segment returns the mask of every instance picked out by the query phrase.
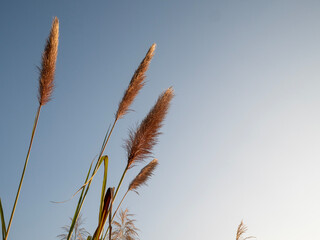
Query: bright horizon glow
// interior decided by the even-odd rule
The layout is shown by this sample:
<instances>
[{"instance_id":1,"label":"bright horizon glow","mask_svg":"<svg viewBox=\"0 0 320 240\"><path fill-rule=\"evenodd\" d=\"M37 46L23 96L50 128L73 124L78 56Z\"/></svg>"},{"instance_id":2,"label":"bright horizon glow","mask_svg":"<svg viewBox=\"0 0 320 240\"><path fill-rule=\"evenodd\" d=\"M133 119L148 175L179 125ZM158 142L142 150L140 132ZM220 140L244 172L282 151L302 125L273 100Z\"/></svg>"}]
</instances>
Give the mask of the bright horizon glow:
<instances>
[{"instance_id":1,"label":"bright horizon glow","mask_svg":"<svg viewBox=\"0 0 320 240\"><path fill-rule=\"evenodd\" d=\"M320 134L320 19L319 15L320 5L317 1L220 1L204 0L196 3L190 0L158 1L90 2L81 0L76 2L48 1L19 1L3 3L0 9L1 40L0 49L0 107L1 111L0 126L1 157L0 166L0 196L8 222L25 156L37 105L37 87L38 73L35 67L40 64L42 50L54 16L60 20L60 39L53 99L43 108L9 239L55 239L74 212L77 198L65 204L53 204L49 202L68 199L83 182L88 166L99 150L106 130L112 121L120 99L134 71L151 45L156 42L157 47L147 75L147 82L132 107L133 111L118 123L106 151L110 158L108 185L115 186L125 165L125 151L121 147L129 129L143 118L164 89L173 85L175 96L153 156L159 160L159 166L147 187L142 188L139 195L130 193L124 203L135 216L141 240L184 239L235 239L236 229L242 219L248 228L247 236L256 236L258 240L296 240L317 238L319 230L320 198L319 150ZM92 234L97 226L97 216L102 170L94 181L83 209L86 229ZM123 194L131 180L144 164L128 173L119 196Z\"/></svg>"}]
</instances>

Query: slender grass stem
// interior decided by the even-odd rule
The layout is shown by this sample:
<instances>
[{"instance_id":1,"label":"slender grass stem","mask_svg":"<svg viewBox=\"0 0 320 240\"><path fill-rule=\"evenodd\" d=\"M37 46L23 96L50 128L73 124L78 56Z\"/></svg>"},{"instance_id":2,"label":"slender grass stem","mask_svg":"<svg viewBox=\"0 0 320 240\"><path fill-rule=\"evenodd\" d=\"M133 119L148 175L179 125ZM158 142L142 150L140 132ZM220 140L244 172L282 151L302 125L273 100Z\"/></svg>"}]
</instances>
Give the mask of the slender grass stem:
<instances>
[{"instance_id":1,"label":"slender grass stem","mask_svg":"<svg viewBox=\"0 0 320 240\"><path fill-rule=\"evenodd\" d=\"M70 226L69 232L67 238L68 239L70 238L74 227L79 214L80 210L79 210L82 205L81 204L84 192L84 189L83 189L79 198L76 210L75 211L74 216ZM91 170L93 162L93 160L89 168L86 179L85 178L85 183L88 180ZM74 219L75 219L76 219L75 221Z\"/></svg>"},{"instance_id":2,"label":"slender grass stem","mask_svg":"<svg viewBox=\"0 0 320 240\"><path fill-rule=\"evenodd\" d=\"M18 200L20 193L25 173L29 158L34 137L41 109L41 105L39 105L34 122L33 128L32 132L29 146L25 162L19 185L15 200L8 225L5 238L4 240L7 240L11 226L13 218Z\"/></svg>"},{"instance_id":3,"label":"slender grass stem","mask_svg":"<svg viewBox=\"0 0 320 240\"><path fill-rule=\"evenodd\" d=\"M89 189L87 188L83 196L83 193L85 189L84 188L79 199L76 210L74 216L73 221L74 225L70 227L69 233L67 237L67 240L70 240L74 226L80 213L85 198ZM91 183L90 181L89 185Z\"/></svg>"},{"instance_id":4,"label":"slender grass stem","mask_svg":"<svg viewBox=\"0 0 320 240\"><path fill-rule=\"evenodd\" d=\"M100 221L102 213L104 201L104 197L106 192L107 176L108 168L108 158L107 156L103 159L104 161L104 174L103 179L101 192L100 205L99 216L98 221Z\"/></svg>"},{"instance_id":5,"label":"slender grass stem","mask_svg":"<svg viewBox=\"0 0 320 240\"><path fill-rule=\"evenodd\" d=\"M80 198L78 202L74 216L73 221L76 222L80 212L90 186L93 178L97 172L100 166L100 163L103 153L104 152L111 135L117 122L118 118L115 118L115 120L113 124L109 133L107 132L103 142L99 156L90 179L84 184L84 188L82 190L81 197ZM70 240L72 231L74 226L72 227L70 227L68 237L67 235L67 240ZM84 195L82 195L83 194L84 192Z\"/></svg>"},{"instance_id":6,"label":"slender grass stem","mask_svg":"<svg viewBox=\"0 0 320 240\"><path fill-rule=\"evenodd\" d=\"M127 171L128 171L128 165L127 165L118 184L116 191L112 200L111 204L113 204L114 201L117 195L121 185L125 176ZM110 211L108 211L107 216L108 217L110 213ZM104 239L105 239L108 229L105 234ZM121 203L123 200L122 198L122 200Z\"/></svg>"},{"instance_id":7,"label":"slender grass stem","mask_svg":"<svg viewBox=\"0 0 320 240\"><path fill-rule=\"evenodd\" d=\"M112 220L110 216L109 217L109 226L108 228L110 229L109 236L109 240L111 240L112 226L111 227L112 221ZM109 210L112 215L112 208L113 204L112 203L113 201L111 201L110 207ZM113 200L113 193L114 187L111 192L111 199ZM102 233L103 231L103 226L101 231Z\"/></svg>"},{"instance_id":8,"label":"slender grass stem","mask_svg":"<svg viewBox=\"0 0 320 240\"><path fill-rule=\"evenodd\" d=\"M100 152L100 153L97 164L96 165L97 167L99 160L100 162L101 156L102 158L103 152L104 152L108 142L110 138L115 126L118 119L116 118L112 126L107 138L105 138L103 143L102 148Z\"/></svg>"},{"instance_id":9,"label":"slender grass stem","mask_svg":"<svg viewBox=\"0 0 320 240\"><path fill-rule=\"evenodd\" d=\"M112 222L114 218L115 217L117 212L119 209L123 201L127 195L129 191L128 189L127 191L120 202L112 217L112 221L111 219Z\"/></svg>"},{"instance_id":10,"label":"slender grass stem","mask_svg":"<svg viewBox=\"0 0 320 240\"><path fill-rule=\"evenodd\" d=\"M128 167L127 165L124 171L117 187L115 194L114 193L114 198L112 199L113 201L111 202L114 202L115 199L122 183L128 169Z\"/></svg>"},{"instance_id":11,"label":"slender grass stem","mask_svg":"<svg viewBox=\"0 0 320 240\"><path fill-rule=\"evenodd\" d=\"M111 223L110 223L108 228L107 229L103 238L103 240L105 240L106 237L111 225L112 225L112 223L116 215L116 214L120 207L123 201L127 195L129 191L128 189L127 191L120 202L117 208L112 216L111 221ZM111 232L110 233L111 235Z\"/></svg>"},{"instance_id":12,"label":"slender grass stem","mask_svg":"<svg viewBox=\"0 0 320 240\"><path fill-rule=\"evenodd\" d=\"M93 179L93 178L97 172L100 166L100 163L103 153L104 152L108 142L112 133L114 128L117 121L117 119L116 118L111 129L108 135L108 131L107 133L104 140L103 145L102 144L101 150L99 154L97 162L95 166L92 174L90 179L83 185L83 187L89 184Z\"/></svg>"}]
</instances>

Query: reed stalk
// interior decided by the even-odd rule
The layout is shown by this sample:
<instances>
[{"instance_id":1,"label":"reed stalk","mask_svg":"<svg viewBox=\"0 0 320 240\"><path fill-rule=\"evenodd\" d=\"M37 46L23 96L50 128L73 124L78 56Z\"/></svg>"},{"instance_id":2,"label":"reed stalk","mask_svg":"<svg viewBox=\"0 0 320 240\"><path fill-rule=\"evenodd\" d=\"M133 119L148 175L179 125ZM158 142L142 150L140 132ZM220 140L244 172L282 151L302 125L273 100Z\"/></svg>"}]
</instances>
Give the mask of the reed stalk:
<instances>
[{"instance_id":1,"label":"reed stalk","mask_svg":"<svg viewBox=\"0 0 320 240\"><path fill-rule=\"evenodd\" d=\"M112 200L113 196L114 188L108 188L108 189L104 198L104 204L102 214L102 216L98 224L98 226L93 236L92 240L97 240L99 239L102 232L103 228L108 216L107 217L107 212L112 210Z\"/></svg>"},{"instance_id":2,"label":"reed stalk","mask_svg":"<svg viewBox=\"0 0 320 240\"><path fill-rule=\"evenodd\" d=\"M109 235L109 240L111 240L112 230L112 222L111 215L109 215L109 230L110 228ZM112 214L112 210L113 204L112 205L113 200L112 202L114 195L113 197L113 192L114 188L111 193L111 203L109 209L110 214ZM102 233L103 231L103 227L101 232Z\"/></svg>"},{"instance_id":3,"label":"reed stalk","mask_svg":"<svg viewBox=\"0 0 320 240\"><path fill-rule=\"evenodd\" d=\"M147 182L151 177L158 164L158 160L156 159L154 159L140 171L138 175L133 179L129 185L128 189L122 198L120 202L117 207L117 208L112 216L111 223L116 215L116 214L125 198L129 192L130 191L135 191L138 195L138 188L139 188L143 185L147 185ZM106 236L110 228L108 226L108 228L103 239L105 239Z\"/></svg>"},{"instance_id":4,"label":"reed stalk","mask_svg":"<svg viewBox=\"0 0 320 240\"><path fill-rule=\"evenodd\" d=\"M106 237L108 233L108 231L110 235L111 233L110 229L111 230L110 226L111 226L114 219L116 215L116 214L125 198L129 192L129 190L127 190L125 194L122 198L120 202L117 207L117 208L112 216L111 221L111 223L110 223L108 228L107 229L103 238L103 240L105 240ZM109 217L111 217L111 213L112 214L111 212Z\"/></svg>"},{"instance_id":5,"label":"reed stalk","mask_svg":"<svg viewBox=\"0 0 320 240\"><path fill-rule=\"evenodd\" d=\"M28 150L26 157L25 162L20 180L19 186L17 191L13 207L8 225L6 232L5 240L7 240L10 230L13 218L16 208L20 193L22 185L24 178L25 173L29 159L30 154L36 129L40 113L41 107L41 105L39 105L34 122L32 132Z\"/></svg>"},{"instance_id":6,"label":"reed stalk","mask_svg":"<svg viewBox=\"0 0 320 240\"><path fill-rule=\"evenodd\" d=\"M72 221L75 223L80 212L88 191L90 187L92 181L94 177L98 171L101 163L101 159L116 124L118 120L122 118L129 110L130 106L141 89L144 86L145 82L144 82L146 77L145 74L148 69L150 63L153 56L156 45L154 43L148 51L146 55L135 72L122 99L119 104L118 109L115 115L115 119L110 131L106 133L105 138L103 142L99 156L90 179L77 191L78 193L82 187L82 195L84 192L83 198L79 201L77 206L76 211L79 210L78 214L75 213L74 217ZM70 227L69 233L67 239L70 240L72 231L73 231L73 227ZM117 190L112 200L112 204L114 200L121 184L117 188ZM126 170L122 177L121 183L125 174Z\"/></svg>"},{"instance_id":7,"label":"reed stalk","mask_svg":"<svg viewBox=\"0 0 320 240\"><path fill-rule=\"evenodd\" d=\"M56 16L53 21L51 29L44 51L42 55L42 65L40 69L39 67L40 72L39 83L39 93L38 98L39 104L34 123L27 153L19 185L16 195L13 207L6 232L4 240L7 240L8 238L12 223L13 218L16 208L25 174L33 142L35 133L37 126L42 106L43 106L50 101L52 93L54 86L54 79L56 63L57 55L58 51L59 33L59 22Z\"/></svg>"},{"instance_id":8,"label":"reed stalk","mask_svg":"<svg viewBox=\"0 0 320 240\"><path fill-rule=\"evenodd\" d=\"M118 184L117 189L112 202L113 203L115 199L120 188L124 178L128 170L133 167L137 163L143 161L152 154L152 150L157 141L160 134L160 129L163 123L165 117L168 111L171 101L174 96L173 89L170 87L160 95L156 103L143 120L135 131L131 130L129 134L129 138L126 142L127 158L127 163L126 167ZM108 214L109 217L109 211Z\"/></svg>"},{"instance_id":9,"label":"reed stalk","mask_svg":"<svg viewBox=\"0 0 320 240\"><path fill-rule=\"evenodd\" d=\"M243 222L242 220L237 229L236 237L236 240L247 240L252 238L256 238L254 236L250 236L246 237L243 236L247 230L247 227Z\"/></svg>"}]
</instances>

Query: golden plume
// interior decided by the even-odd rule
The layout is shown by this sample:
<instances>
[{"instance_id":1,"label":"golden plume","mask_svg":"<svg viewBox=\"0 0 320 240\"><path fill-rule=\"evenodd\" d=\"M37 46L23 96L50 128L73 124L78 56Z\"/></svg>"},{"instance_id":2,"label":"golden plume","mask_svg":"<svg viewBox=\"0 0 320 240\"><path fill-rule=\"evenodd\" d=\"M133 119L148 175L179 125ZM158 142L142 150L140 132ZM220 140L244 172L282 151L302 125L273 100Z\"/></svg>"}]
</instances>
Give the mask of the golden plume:
<instances>
[{"instance_id":1,"label":"golden plume","mask_svg":"<svg viewBox=\"0 0 320 240\"><path fill-rule=\"evenodd\" d=\"M158 135L160 134L159 130L165 117L169 107L172 99L174 95L173 93L173 89L170 87L160 95L156 103L145 118L144 118L139 126L135 132L130 131L129 138L126 142L126 147L128 160L127 167L128 169L132 167L136 162L141 161L145 158L150 156L153 147L157 142Z\"/></svg>"},{"instance_id":2,"label":"golden plume","mask_svg":"<svg viewBox=\"0 0 320 240\"><path fill-rule=\"evenodd\" d=\"M145 57L142 61L139 66L136 70L128 86L120 103L119 104L118 109L116 115L116 119L122 118L128 111L130 106L142 87L144 86L145 82L144 83L145 78L145 74L148 69L149 65L154 54L154 51L156 47L156 44L153 44L148 51Z\"/></svg>"},{"instance_id":3,"label":"golden plume","mask_svg":"<svg viewBox=\"0 0 320 240\"><path fill-rule=\"evenodd\" d=\"M57 55L58 51L59 35L59 21L56 16L53 21L50 33L48 38L46 44L44 51L42 55L42 63L41 68L39 68L40 72L39 83L39 92L38 99L40 106L44 105L50 101L52 93L54 86L54 79L56 63Z\"/></svg>"},{"instance_id":4,"label":"golden plume","mask_svg":"<svg viewBox=\"0 0 320 240\"><path fill-rule=\"evenodd\" d=\"M251 236L243 238L242 236L247 230L247 226L245 225L244 224L242 220L238 227L236 236L236 240L246 240L252 238L256 238L253 236Z\"/></svg>"},{"instance_id":5,"label":"golden plume","mask_svg":"<svg viewBox=\"0 0 320 240\"><path fill-rule=\"evenodd\" d=\"M138 194L137 189L143 185L147 185L146 183L148 179L152 176L154 171L158 164L158 160L156 159L154 159L147 165L144 168L143 167L139 173L133 180L130 184L128 188L128 191L134 191Z\"/></svg>"}]
</instances>

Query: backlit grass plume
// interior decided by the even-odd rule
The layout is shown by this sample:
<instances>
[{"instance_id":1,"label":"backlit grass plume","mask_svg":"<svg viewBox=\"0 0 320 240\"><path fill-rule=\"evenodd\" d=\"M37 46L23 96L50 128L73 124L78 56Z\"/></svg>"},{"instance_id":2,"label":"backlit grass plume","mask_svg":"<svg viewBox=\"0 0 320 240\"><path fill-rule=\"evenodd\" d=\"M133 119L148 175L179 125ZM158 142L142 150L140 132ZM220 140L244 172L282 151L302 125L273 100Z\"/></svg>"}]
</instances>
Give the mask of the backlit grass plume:
<instances>
[{"instance_id":1,"label":"backlit grass plume","mask_svg":"<svg viewBox=\"0 0 320 240\"><path fill-rule=\"evenodd\" d=\"M145 82L144 83L145 78L145 74L148 69L149 65L154 54L154 51L156 47L156 44L153 44L150 48L145 57L142 61L139 66L136 70L130 82L128 87L125 92L123 97L119 105L116 115L116 119L122 118L128 111L130 106L142 87L144 86Z\"/></svg>"},{"instance_id":2,"label":"backlit grass plume","mask_svg":"<svg viewBox=\"0 0 320 240\"><path fill-rule=\"evenodd\" d=\"M160 95L156 103L143 120L135 131L130 131L129 138L126 142L127 158L127 164L122 175L115 192L114 199L115 199L120 188L127 171L131 168L137 163L142 161L148 157L152 154L152 150L154 146L157 142L160 131L159 131L163 123L163 121L167 113L172 99L174 95L172 86Z\"/></svg>"},{"instance_id":3,"label":"backlit grass plume","mask_svg":"<svg viewBox=\"0 0 320 240\"><path fill-rule=\"evenodd\" d=\"M115 126L117 121L125 115L128 111L130 106L142 87L143 87L145 78L145 74L148 68L152 58L153 57L156 44L153 44L148 51L146 55L135 72L119 104L118 109L115 115L115 119L110 129L106 133L97 161L90 178L85 183L79 190L83 189L81 194L84 194L83 198L79 202L73 221L75 222L80 211L89 189L94 176L95 176L99 169L102 157L108 142L110 138ZM116 196L119 189L117 188L115 195ZM69 240L71 235L69 235L67 240ZM71 233L72 228L69 232ZM126 174L124 172L123 176ZM101 201L100 205L103 203Z\"/></svg>"},{"instance_id":4,"label":"backlit grass plume","mask_svg":"<svg viewBox=\"0 0 320 240\"><path fill-rule=\"evenodd\" d=\"M130 131L129 138L126 142L127 158L127 167L128 169L134 166L137 162L141 161L152 154L153 146L157 143L159 132L170 105L170 103L174 95L171 87L164 92L160 95L156 103L145 118L143 120L138 128L134 131Z\"/></svg>"},{"instance_id":5,"label":"backlit grass plume","mask_svg":"<svg viewBox=\"0 0 320 240\"><path fill-rule=\"evenodd\" d=\"M39 68L40 72L39 83L39 92L38 99L40 105L44 105L50 101L52 93L54 86L54 78L55 74L56 62L58 52L59 34L59 21L56 16L53 21L52 26L42 57L42 63L41 68Z\"/></svg>"},{"instance_id":6,"label":"backlit grass plume","mask_svg":"<svg viewBox=\"0 0 320 240\"><path fill-rule=\"evenodd\" d=\"M143 168L141 170L137 176L132 180L126 192L122 198L120 202L111 219L111 223L112 222L116 215L122 203L127 195L130 191L134 191L138 194L137 189L144 185L147 185L147 181L150 179L154 172L158 164L158 160L156 159L153 160ZM109 229L110 231L110 228L108 228L105 235L104 240L106 236Z\"/></svg>"},{"instance_id":7,"label":"backlit grass plume","mask_svg":"<svg viewBox=\"0 0 320 240\"><path fill-rule=\"evenodd\" d=\"M98 222L98 225L93 236L93 240L98 240L105 239L110 228L109 240L111 240L112 234L112 221L128 192L133 191L138 193L138 189L149 180L158 164L157 158L148 163L131 182L115 213L112 212L113 204L127 171L138 163L151 156L154 145L157 143L160 130L174 94L172 88L169 88L161 94L153 107L135 130L130 131L129 138L126 142L127 162L114 194L114 188L110 187L106 190L107 186L109 158L104 152L117 121L123 117L129 110L132 103L145 83L146 73L155 51L156 45L153 44L136 70L118 106L115 116L113 124L111 124L106 133L100 150L96 162L92 161L86 175L84 183L76 193L80 193L79 199L67 234L59 235L67 240L70 240L77 225L79 216L93 179L103 162L104 170L101 192ZM0 216L2 235L2 240L7 240L15 211L19 197L31 150L42 106L46 105L51 100L54 87L54 81L58 51L59 37L59 21L57 17L54 17L51 27L50 33L46 41L45 48L42 54L41 66L39 67L38 108L34 122L28 150L25 161L18 189L11 213L10 219L6 227L5 216L0 197ZM105 224L109 216L109 228L105 231ZM138 235L134 234L127 237L127 238ZM92 239L90 235L87 239Z\"/></svg>"},{"instance_id":8,"label":"backlit grass plume","mask_svg":"<svg viewBox=\"0 0 320 240\"><path fill-rule=\"evenodd\" d=\"M139 229L135 226L135 220L131 218L134 215L128 213L128 209L124 210L126 211L121 210L119 216L119 221L114 221L113 226L114 224L114 232L112 232L112 240L122 239L131 240L139 239L139 237L138 233Z\"/></svg>"},{"instance_id":9,"label":"backlit grass plume","mask_svg":"<svg viewBox=\"0 0 320 240\"><path fill-rule=\"evenodd\" d=\"M156 44L153 44L149 49L146 55L142 61L132 77L130 82L126 90L122 99L119 104L118 109L115 115L115 119L113 124L111 128L106 132L105 136L97 162L92 175L88 182L84 184L81 188L88 184L90 184L93 178L97 172L99 168L99 163L101 159L111 135L113 131L117 121L125 115L128 111L130 106L142 87L144 86L145 74L148 68L152 58L153 57Z\"/></svg>"},{"instance_id":10,"label":"backlit grass plume","mask_svg":"<svg viewBox=\"0 0 320 240\"><path fill-rule=\"evenodd\" d=\"M128 191L134 191L138 194L137 189L141 187L142 185L146 185L147 180L150 179L153 174L154 171L158 164L158 160L157 159L153 159L148 165L143 168L142 169L138 175L133 179L128 188Z\"/></svg>"},{"instance_id":11,"label":"backlit grass plume","mask_svg":"<svg viewBox=\"0 0 320 240\"><path fill-rule=\"evenodd\" d=\"M252 238L256 238L254 236L244 237L243 238L243 234L247 231L247 226L245 225L244 224L242 220L241 223L239 225L237 229L236 240L244 240Z\"/></svg>"},{"instance_id":12,"label":"backlit grass plume","mask_svg":"<svg viewBox=\"0 0 320 240\"><path fill-rule=\"evenodd\" d=\"M15 200L8 225L4 235L5 235L4 240L7 240L11 226L16 207L19 197L25 173L28 162L33 141L37 125L39 118L41 107L47 103L50 99L53 90L54 84L55 67L58 49L59 26L59 22L56 16L53 21L51 29L44 51L42 55L42 65L40 69L39 67L40 72L39 83L39 92L38 96L39 104L34 123L28 150L22 174L20 180L19 186L17 191ZM4 222L3 223L3 229L5 229Z\"/></svg>"},{"instance_id":13,"label":"backlit grass plume","mask_svg":"<svg viewBox=\"0 0 320 240\"><path fill-rule=\"evenodd\" d=\"M167 113L172 99L174 95L172 87L170 87L160 95L156 103L145 118L142 121L135 131L130 131L129 138L126 142L127 158L127 164L124 170L117 187L113 200L115 199L122 184L124 178L128 170L133 167L136 163L141 162L152 154L152 150L154 146L157 142L161 127L164 119ZM122 199L118 207L120 206L128 191ZM102 239L105 239L106 235L105 233L105 237Z\"/></svg>"}]
</instances>

